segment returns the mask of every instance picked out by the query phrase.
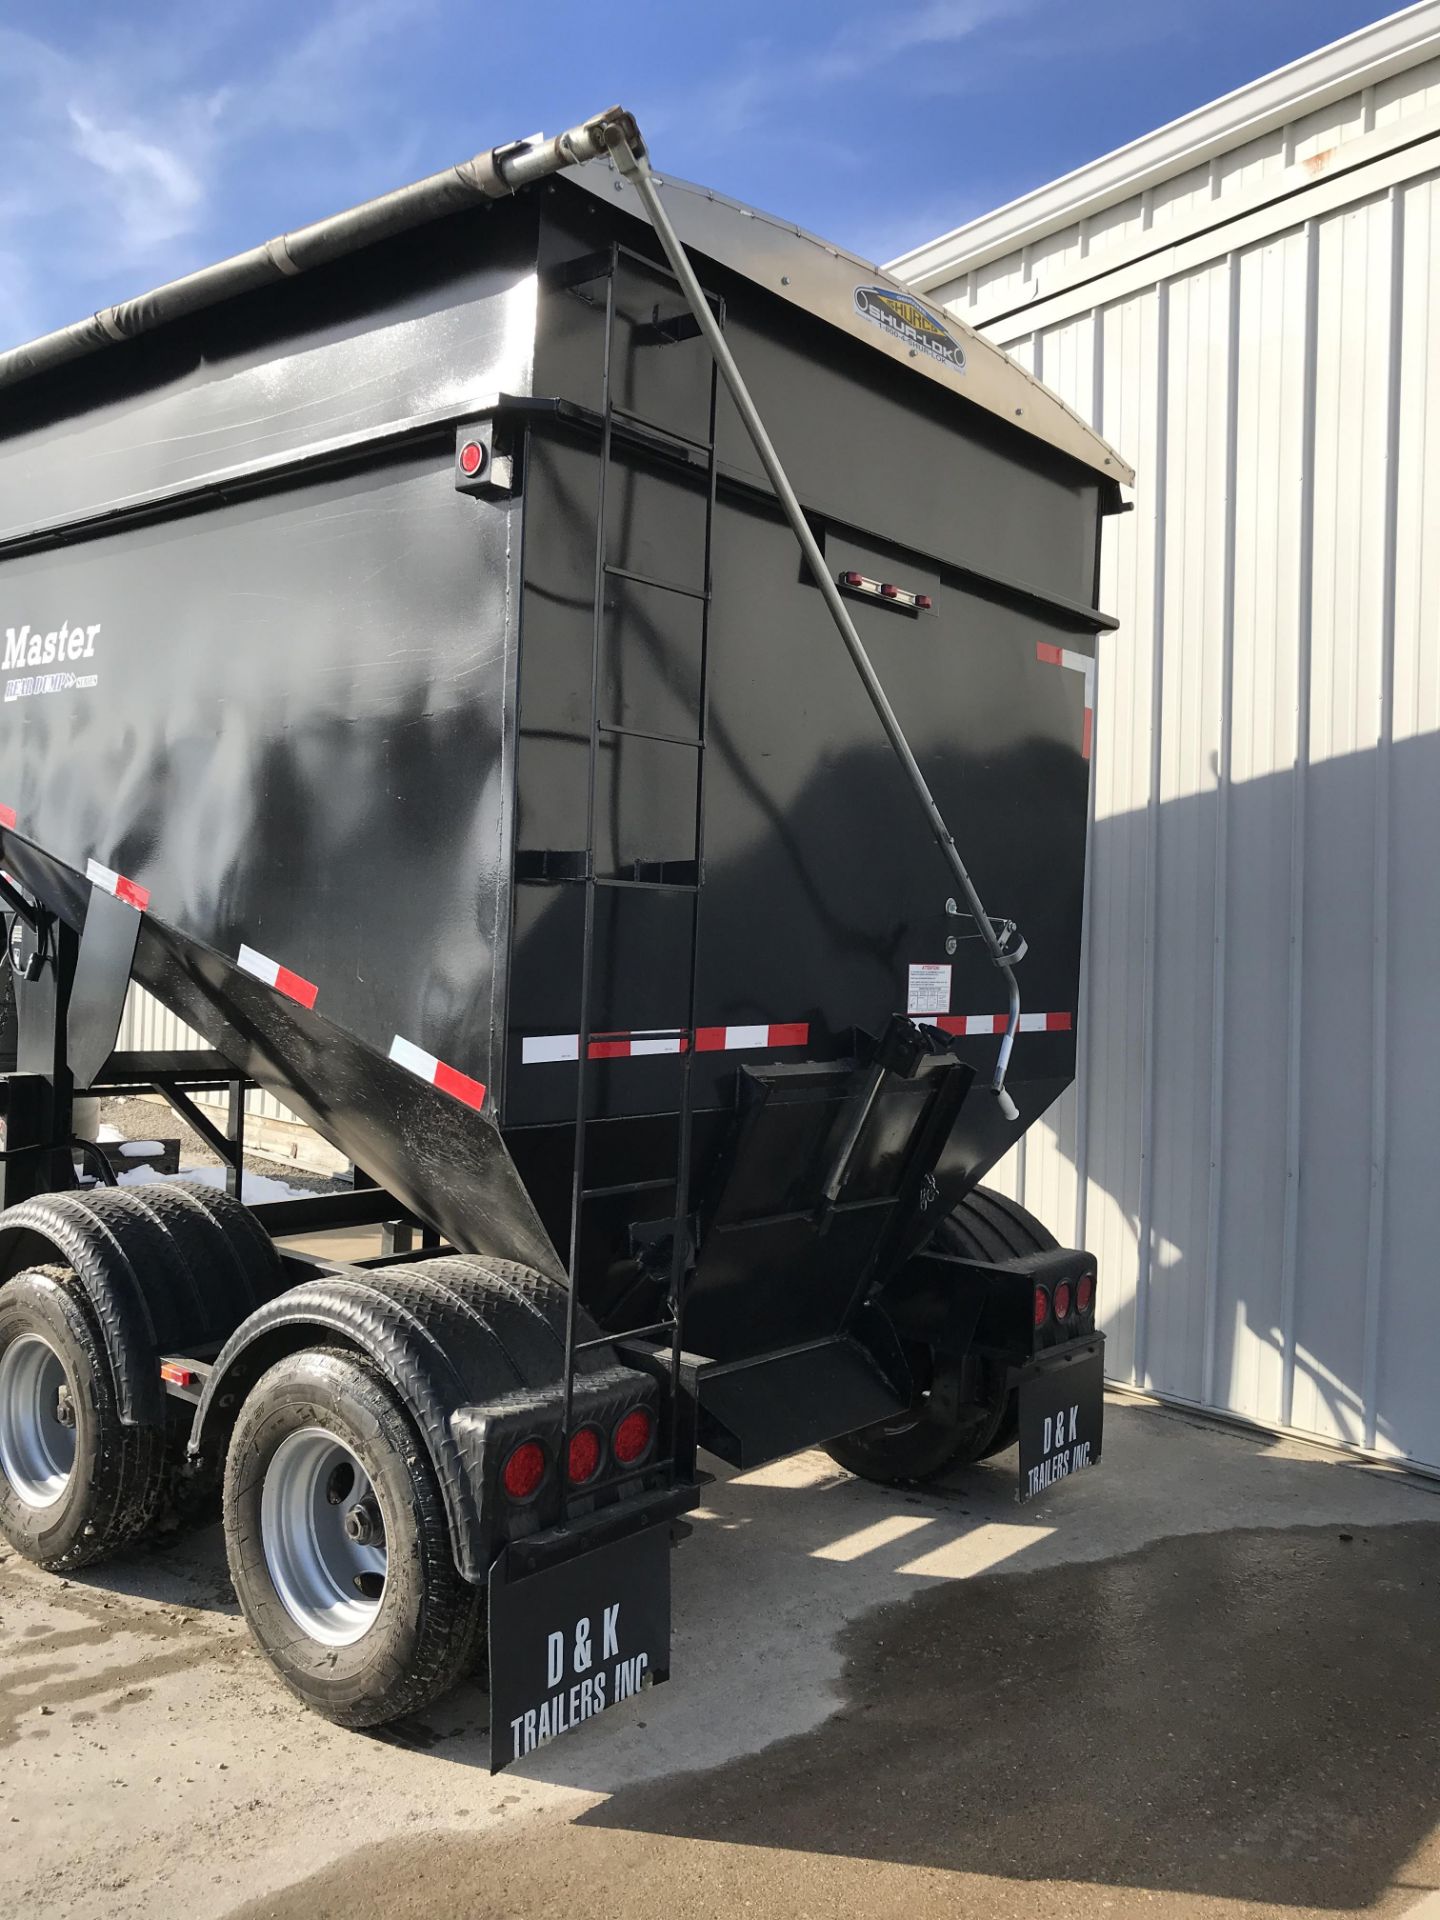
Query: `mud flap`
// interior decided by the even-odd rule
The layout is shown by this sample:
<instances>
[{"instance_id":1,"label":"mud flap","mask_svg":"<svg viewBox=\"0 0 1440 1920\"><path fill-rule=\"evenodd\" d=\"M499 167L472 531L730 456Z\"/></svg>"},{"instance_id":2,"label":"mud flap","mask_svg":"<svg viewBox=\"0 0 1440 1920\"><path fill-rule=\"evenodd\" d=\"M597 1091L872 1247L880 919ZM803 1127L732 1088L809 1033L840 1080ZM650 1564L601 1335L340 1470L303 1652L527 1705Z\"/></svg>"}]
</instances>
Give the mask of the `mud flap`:
<instances>
[{"instance_id":1,"label":"mud flap","mask_svg":"<svg viewBox=\"0 0 1440 1920\"><path fill-rule=\"evenodd\" d=\"M660 1522L621 1539L528 1572L518 1573L510 1547L495 1561L489 1577L490 1769L494 1774L559 1735L669 1677L671 1616L669 1523Z\"/></svg>"},{"instance_id":2,"label":"mud flap","mask_svg":"<svg viewBox=\"0 0 1440 1920\"><path fill-rule=\"evenodd\" d=\"M1018 1498L1022 1504L1066 1478L1099 1463L1103 1435L1104 1339L1097 1339L1061 1349L1031 1364L1021 1375L1018 1387L1019 1441Z\"/></svg>"}]
</instances>

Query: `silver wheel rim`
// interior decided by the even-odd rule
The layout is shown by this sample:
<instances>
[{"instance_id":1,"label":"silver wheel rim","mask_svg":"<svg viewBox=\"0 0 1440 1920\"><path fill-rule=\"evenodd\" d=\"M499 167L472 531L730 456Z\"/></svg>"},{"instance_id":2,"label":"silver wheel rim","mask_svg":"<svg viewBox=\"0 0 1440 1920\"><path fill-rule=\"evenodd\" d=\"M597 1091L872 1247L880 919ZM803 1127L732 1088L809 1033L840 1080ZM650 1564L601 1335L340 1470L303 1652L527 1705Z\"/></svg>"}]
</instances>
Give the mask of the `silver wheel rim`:
<instances>
[{"instance_id":1,"label":"silver wheel rim","mask_svg":"<svg viewBox=\"0 0 1440 1920\"><path fill-rule=\"evenodd\" d=\"M387 1557L379 1506L369 1477L356 1455L328 1430L311 1426L288 1435L276 1450L266 1471L261 1500L261 1542L271 1580L286 1611L309 1637L328 1646L355 1644L373 1626L382 1605Z\"/></svg>"},{"instance_id":2,"label":"silver wheel rim","mask_svg":"<svg viewBox=\"0 0 1440 1920\"><path fill-rule=\"evenodd\" d=\"M18 1335L0 1356L0 1468L15 1494L30 1508L44 1509L59 1502L70 1482L75 1460L76 1438L73 1416L69 1425L59 1418L63 1394L73 1408L73 1391L59 1356L44 1338L35 1334Z\"/></svg>"}]
</instances>

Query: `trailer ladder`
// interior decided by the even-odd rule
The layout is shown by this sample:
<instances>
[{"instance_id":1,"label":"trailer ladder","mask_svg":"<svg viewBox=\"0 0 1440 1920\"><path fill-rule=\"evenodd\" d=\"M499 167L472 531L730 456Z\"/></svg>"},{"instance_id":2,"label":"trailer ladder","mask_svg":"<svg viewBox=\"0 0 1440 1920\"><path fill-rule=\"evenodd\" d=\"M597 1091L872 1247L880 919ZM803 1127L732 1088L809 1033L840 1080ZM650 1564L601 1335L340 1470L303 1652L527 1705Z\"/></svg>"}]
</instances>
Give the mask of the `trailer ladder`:
<instances>
[{"instance_id":1,"label":"trailer ladder","mask_svg":"<svg viewBox=\"0 0 1440 1920\"><path fill-rule=\"evenodd\" d=\"M708 670L717 471L716 444L718 369L710 360L706 439L691 438L630 412L615 401L616 285L623 251L616 245L582 270L586 283L604 278L605 290L587 773L585 842L577 878L584 888L578 1048L568 1256L569 1295L567 1305L562 1436L562 1522L569 1506L568 1460L577 1358L592 1347L612 1345L611 1340L576 1340L584 1210L589 1201L674 1188L671 1218L647 1224L672 1238L666 1312L651 1324L627 1332L627 1339L670 1339L668 1437L678 1460L683 1302L693 1252L689 1222L700 914L704 869L704 791L709 682ZM684 1027L645 1033L647 1041L677 1043L673 1056L680 1077L674 1176L591 1188L586 1185L587 1127L596 1116L592 1111L591 1043L606 1038L593 1032L597 894L605 889L638 889L688 896L691 901ZM623 724L601 713L607 582L613 579L694 600L700 607L696 711L693 733L659 732ZM695 755L694 819L689 860L637 865L629 875L596 872L596 809L600 756L606 740L640 737L690 751ZM616 430L625 442L642 437L685 458L703 462L705 503L700 581L664 579L643 574L612 562L608 538ZM658 347L696 332L695 322L683 314L675 321L655 324L651 343ZM723 304L700 292L708 316L723 326ZM645 260L646 273L674 280L664 267Z\"/></svg>"}]
</instances>

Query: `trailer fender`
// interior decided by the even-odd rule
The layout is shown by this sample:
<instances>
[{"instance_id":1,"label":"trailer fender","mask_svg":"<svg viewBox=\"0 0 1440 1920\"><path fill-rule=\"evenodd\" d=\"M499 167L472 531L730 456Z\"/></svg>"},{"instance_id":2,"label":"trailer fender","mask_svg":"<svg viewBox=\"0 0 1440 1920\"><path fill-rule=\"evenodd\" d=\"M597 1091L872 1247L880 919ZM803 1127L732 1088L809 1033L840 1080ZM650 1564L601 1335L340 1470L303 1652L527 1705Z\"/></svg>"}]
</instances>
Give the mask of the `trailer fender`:
<instances>
[{"instance_id":1,"label":"trailer fender","mask_svg":"<svg viewBox=\"0 0 1440 1920\"><path fill-rule=\"evenodd\" d=\"M280 1359L309 1346L339 1344L365 1358L398 1394L434 1467L446 1508L457 1568L466 1580L484 1581L490 1565L480 1507L481 1465L469 1424L451 1419L459 1408L490 1404L523 1391L559 1383L563 1367L563 1290L529 1268L474 1256L454 1256L374 1271L334 1270L300 1283L252 1314L229 1338L216 1360L201 1397L190 1441L191 1458L214 1463L224 1451L244 1397L259 1377Z\"/></svg>"},{"instance_id":2,"label":"trailer fender","mask_svg":"<svg viewBox=\"0 0 1440 1920\"><path fill-rule=\"evenodd\" d=\"M151 1187L67 1192L33 1197L0 1214L0 1283L33 1266L58 1265L71 1270L101 1329L112 1371L121 1422L131 1426L159 1426L165 1423L167 1402L158 1363L164 1353L197 1351L222 1341L245 1315L278 1290L280 1270L273 1248L238 1201L199 1185L169 1182Z\"/></svg>"}]
</instances>

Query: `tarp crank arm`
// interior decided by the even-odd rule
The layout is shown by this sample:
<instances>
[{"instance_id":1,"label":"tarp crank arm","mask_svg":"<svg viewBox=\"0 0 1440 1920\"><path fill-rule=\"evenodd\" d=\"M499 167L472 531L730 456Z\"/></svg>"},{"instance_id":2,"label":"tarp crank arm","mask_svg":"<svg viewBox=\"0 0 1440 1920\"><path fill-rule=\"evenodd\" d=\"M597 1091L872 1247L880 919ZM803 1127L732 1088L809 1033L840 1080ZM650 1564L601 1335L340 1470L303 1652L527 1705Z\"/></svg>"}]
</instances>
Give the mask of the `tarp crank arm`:
<instances>
[{"instance_id":1,"label":"tarp crank arm","mask_svg":"<svg viewBox=\"0 0 1440 1920\"><path fill-rule=\"evenodd\" d=\"M892 747L926 815L933 834L994 964L1004 975L1008 991L1008 1020L990 1085L1007 1119L1015 1120L1019 1114L1004 1084L1020 1016L1020 995L1013 968L1025 953L1025 943L1006 922L998 928L987 912L868 655L743 378L656 189L644 147L633 122L602 122L606 145L617 166L637 192L694 317L707 342L754 447Z\"/></svg>"}]
</instances>

